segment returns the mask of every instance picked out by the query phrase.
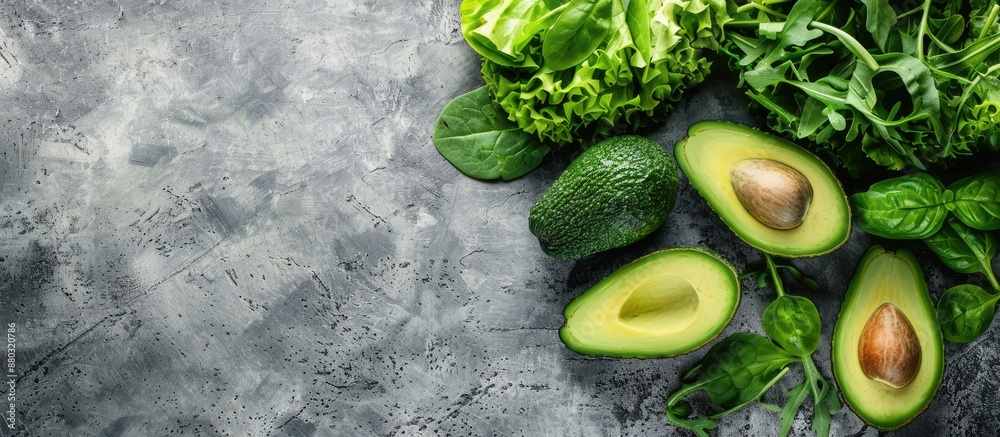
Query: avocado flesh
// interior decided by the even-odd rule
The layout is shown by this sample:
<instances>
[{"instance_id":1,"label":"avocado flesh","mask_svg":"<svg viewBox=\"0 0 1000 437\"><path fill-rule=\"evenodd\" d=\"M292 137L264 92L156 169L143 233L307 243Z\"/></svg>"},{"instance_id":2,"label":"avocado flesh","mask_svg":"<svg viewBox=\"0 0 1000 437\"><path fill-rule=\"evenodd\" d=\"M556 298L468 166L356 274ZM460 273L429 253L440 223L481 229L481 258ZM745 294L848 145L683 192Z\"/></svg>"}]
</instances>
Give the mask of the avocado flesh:
<instances>
[{"instance_id":1,"label":"avocado flesh","mask_svg":"<svg viewBox=\"0 0 1000 437\"><path fill-rule=\"evenodd\" d=\"M707 250L696 248L676 248L652 253L624 266L599 282L568 305L564 313L567 322L560 330L560 337L567 347L581 354L624 357L668 357L690 352L711 341L728 325L739 303L739 280L736 272L730 265Z\"/></svg>"},{"instance_id":2,"label":"avocado flesh","mask_svg":"<svg viewBox=\"0 0 1000 437\"><path fill-rule=\"evenodd\" d=\"M782 139L748 127L724 122L702 121L691 126L687 138L675 144L675 154L678 164L693 186L734 233L747 243L763 252L792 258L816 256L828 253L842 246L850 235L851 218L847 197L840 183L828 166L805 149ZM760 222L745 209L731 183L730 170L738 162L750 158L770 159L791 167L807 178L813 190L812 201L801 224L791 229L775 229Z\"/></svg>"},{"instance_id":3,"label":"avocado flesh","mask_svg":"<svg viewBox=\"0 0 1000 437\"><path fill-rule=\"evenodd\" d=\"M863 255L846 295L834 331L832 354L834 374L846 402L859 417L871 426L884 430L896 429L908 423L928 406L936 392L941 380L944 366L943 343L934 308L920 267L911 253L902 249L892 253L879 246L874 246ZM892 303L905 315L915 332L921 349L919 370L913 381L898 389L867 377L860 366L858 349L862 331L868 319L885 302Z\"/></svg>"}]
</instances>

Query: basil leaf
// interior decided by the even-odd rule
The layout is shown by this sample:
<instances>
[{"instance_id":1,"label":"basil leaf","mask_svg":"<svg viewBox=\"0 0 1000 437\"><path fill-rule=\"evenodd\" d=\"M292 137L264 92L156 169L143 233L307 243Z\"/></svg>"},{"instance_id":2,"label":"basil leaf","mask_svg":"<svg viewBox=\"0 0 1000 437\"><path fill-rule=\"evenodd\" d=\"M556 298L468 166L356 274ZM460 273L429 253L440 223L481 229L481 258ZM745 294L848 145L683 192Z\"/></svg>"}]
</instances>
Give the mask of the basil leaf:
<instances>
[{"instance_id":1,"label":"basil leaf","mask_svg":"<svg viewBox=\"0 0 1000 437\"><path fill-rule=\"evenodd\" d=\"M971 342L983 334L989 327L994 317L996 304L1000 294L991 295L977 285L965 284L950 288L942 295L937 304L937 317L944 338L952 342L963 343Z\"/></svg>"},{"instance_id":2,"label":"basil leaf","mask_svg":"<svg viewBox=\"0 0 1000 437\"><path fill-rule=\"evenodd\" d=\"M770 338L791 354L800 357L806 357L812 354L817 348L820 342L821 326L820 316L814 304L808 298L786 294L780 296L765 309L762 318L763 329Z\"/></svg>"},{"instance_id":3,"label":"basil leaf","mask_svg":"<svg viewBox=\"0 0 1000 437\"><path fill-rule=\"evenodd\" d=\"M487 180L498 179L510 180L526 174L538 166L549 150L549 146L545 145L534 136L522 130L498 111L492 101L486 87L481 87L455 99L447 105L437 121L433 137L437 150L462 173L474 178Z\"/></svg>"},{"instance_id":4,"label":"basil leaf","mask_svg":"<svg viewBox=\"0 0 1000 437\"><path fill-rule=\"evenodd\" d=\"M991 262L997 251L997 242L992 233L970 228L953 216L949 216L946 220L946 224L936 233L924 240L925 244L936 254L944 264L956 272L969 274L974 273L981 273L985 275L995 289L1000 289L991 267Z\"/></svg>"},{"instance_id":5,"label":"basil leaf","mask_svg":"<svg viewBox=\"0 0 1000 437\"><path fill-rule=\"evenodd\" d=\"M546 65L554 70L564 70L578 65L595 51L609 32L611 27L612 0L571 0L564 11L558 17L546 34L542 44L542 56Z\"/></svg>"},{"instance_id":6,"label":"basil leaf","mask_svg":"<svg viewBox=\"0 0 1000 437\"><path fill-rule=\"evenodd\" d=\"M924 173L914 173L874 183L867 192L855 194L850 197L855 213L858 226L864 231L881 237L897 239L919 239L929 237L940 229L948 213L946 204L953 199L953 193L945 188L943 184L931 175Z\"/></svg>"},{"instance_id":7,"label":"basil leaf","mask_svg":"<svg viewBox=\"0 0 1000 437\"><path fill-rule=\"evenodd\" d=\"M955 199L951 206L952 213L968 226L980 230L1000 230L1000 173L985 173L964 178L950 185L950 189L955 193Z\"/></svg>"}]
</instances>

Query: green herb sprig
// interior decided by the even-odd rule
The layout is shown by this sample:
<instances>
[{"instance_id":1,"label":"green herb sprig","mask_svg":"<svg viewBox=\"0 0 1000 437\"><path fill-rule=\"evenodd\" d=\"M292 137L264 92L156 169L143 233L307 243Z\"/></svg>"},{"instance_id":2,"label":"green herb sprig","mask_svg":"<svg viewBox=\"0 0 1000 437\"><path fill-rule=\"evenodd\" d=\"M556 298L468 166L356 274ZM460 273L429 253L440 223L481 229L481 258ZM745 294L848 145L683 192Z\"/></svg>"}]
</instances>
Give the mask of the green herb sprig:
<instances>
[{"instance_id":1,"label":"green herb sprig","mask_svg":"<svg viewBox=\"0 0 1000 437\"><path fill-rule=\"evenodd\" d=\"M811 288L818 288L817 284L790 265L777 265L769 254L764 254L766 265L764 270L748 273L743 276L756 276L758 284L763 287L770 276L778 296L763 312L762 325L767 337L752 333L738 333L724 339L709 350L698 365L685 375L682 387L669 397L666 404L666 415L673 424L690 429L700 436L707 436L707 430L717 428L719 419L755 401L765 408L781 413L780 436L787 436L798 412L808 398L813 397L813 412L812 429L819 437L828 435L833 416L842 408L835 384L821 375L812 358L820 342L821 320L815 305L808 298L786 294L779 269L787 269L797 280ZM803 382L788 392L785 407L768 404L761 401L762 396L789 371L789 364L801 362L804 376ZM714 404L724 410L713 414L693 413L688 397L699 390L707 393Z\"/></svg>"}]
</instances>

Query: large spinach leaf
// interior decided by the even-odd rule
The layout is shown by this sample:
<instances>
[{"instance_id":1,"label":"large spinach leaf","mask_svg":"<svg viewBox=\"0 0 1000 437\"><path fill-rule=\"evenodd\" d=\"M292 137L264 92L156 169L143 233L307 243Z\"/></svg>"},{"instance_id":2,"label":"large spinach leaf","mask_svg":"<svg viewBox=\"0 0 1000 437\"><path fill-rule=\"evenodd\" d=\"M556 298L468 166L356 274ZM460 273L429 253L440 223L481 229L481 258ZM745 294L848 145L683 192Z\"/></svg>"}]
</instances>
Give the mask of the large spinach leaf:
<instances>
[{"instance_id":1,"label":"large spinach leaf","mask_svg":"<svg viewBox=\"0 0 1000 437\"><path fill-rule=\"evenodd\" d=\"M787 365L799 359L782 349L767 338L754 333L738 333L724 339L710 349L699 364L685 376L685 384L667 400L666 411L669 420L676 425L690 429L700 436L707 436L705 430L715 428L719 418L753 401L758 400L788 371ZM727 410L711 415L698 414L696 418L690 418L691 408L686 398L698 389L706 392L715 404Z\"/></svg>"},{"instance_id":2,"label":"large spinach leaf","mask_svg":"<svg viewBox=\"0 0 1000 437\"><path fill-rule=\"evenodd\" d=\"M539 165L550 148L534 136L523 131L514 123L508 120L495 106L486 87L481 87L455 99L447 105L437 121L434 133L434 142L438 151L459 170L470 177L487 180L498 179L511 180L527 173Z\"/></svg>"}]
</instances>

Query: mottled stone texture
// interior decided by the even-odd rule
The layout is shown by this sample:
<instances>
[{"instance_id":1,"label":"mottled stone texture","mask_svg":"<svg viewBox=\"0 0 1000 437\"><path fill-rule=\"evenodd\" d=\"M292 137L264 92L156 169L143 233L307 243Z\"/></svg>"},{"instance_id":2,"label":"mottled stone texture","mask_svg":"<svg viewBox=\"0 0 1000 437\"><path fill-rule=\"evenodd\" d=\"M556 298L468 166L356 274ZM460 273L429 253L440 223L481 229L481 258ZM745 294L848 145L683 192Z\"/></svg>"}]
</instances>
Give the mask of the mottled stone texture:
<instances>
[{"instance_id":1,"label":"mottled stone texture","mask_svg":"<svg viewBox=\"0 0 1000 437\"><path fill-rule=\"evenodd\" d=\"M665 421L662 403L705 350L673 359L633 360L584 357L566 350L557 337L564 305L605 275L646 252L679 245L709 245L744 270L761 266L761 256L733 237L684 180L675 212L662 229L635 246L568 263L542 255L526 226L529 209L572 156L564 152L548 159L541 169L509 183L480 182L463 176L437 154L430 139L437 114L451 98L481 85L477 58L459 33L458 0L33 1L8 0L0 6L0 322L17 324L17 435L218 436L511 435L684 435ZM970 435L998 429L997 336L994 330L972 345L949 345L944 385L926 413L898 434ZM669 148L695 120L710 118L756 124L731 76L723 74L691 92L664 125L646 134ZM829 376L829 338L844 289L858 257L874 241L857 231L849 245L824 258L793 262L820 281L824 290L810 295L822 311L826 340L817 355L821 370ZM720 435L773 435L779 416L755 406L725 419ZM747 280L741 308L725 334L760 330L759 315L773 294ZM947 286L970 279L944 274L923 247L913 247L927 266L935 297ZM832 424L835 435L876 435L847 410ZM808 434L808 422L801 416L792 432ZM790 388L800 375L796 369L781 387Z\"/></svg>"}]
</instances>

